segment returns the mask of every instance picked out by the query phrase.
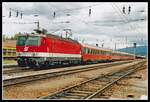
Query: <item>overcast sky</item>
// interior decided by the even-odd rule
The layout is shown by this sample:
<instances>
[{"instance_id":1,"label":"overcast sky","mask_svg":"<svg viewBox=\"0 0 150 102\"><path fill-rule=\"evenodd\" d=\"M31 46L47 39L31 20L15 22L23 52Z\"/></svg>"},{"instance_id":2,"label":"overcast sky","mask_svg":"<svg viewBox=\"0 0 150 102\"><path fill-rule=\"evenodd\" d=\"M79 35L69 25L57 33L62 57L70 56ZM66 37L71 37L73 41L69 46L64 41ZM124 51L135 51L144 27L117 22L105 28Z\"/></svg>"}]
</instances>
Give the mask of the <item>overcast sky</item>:
<instances>
[{"instance_id":1,"label":"overcast sky","mask_svg":"<svg viewBox=\"0 0 150 102\"><path fill-rule=\"evenodd\" d=\"M63 31L63 29L71 29L73 34L71 38L75 39L81 42L84 40L84 43L93 44L94 46L97 42L98 43L100 47L104 42L104 47L114 49L115 47L115 42L116 44L116 48L122 48L128 46L133 46L133 42L135 42L139 45L147 45L148 34L147 29L148 31L148 9L148 4L143 2L136 3L134 2L120 3L116 2L90 2L86 3L80 2L76 3L72 2L42 2L35 2L28 2L23 2L19 3L11 2L6 2L8 3L3 2L2 7L3 8L2 12L3 28L2 33L8 36L12 36L17 33L20 32L25 33L23 32L27 32L29 33L33 31L33 29L37 28L37 24L33 23L39 20L40 24L40 28L44 28L48 30L49 34L50 33L54 32L55 35L60 35L62 34L65 38L65 35ZM12 14L10 18L9 19L9 15L10 7L12 10ZM129 5L131 6L131 11L129 15L128 13L128 9ZM125 10L126 14L123 14L122 11L123 6L125 6ZM16 10L20 11L19 12L19 16L17 18L16 15ZM22 10L23 14L22 18L21 20L20 13ZM56 15L54 19L53 14L54 10L56 14ZM91 7L91 14L89 17L89 10ZM38 14L38 17L33 16ZM71 14L68 17L67 14ZM69 20L69 23L65 23L68 22Z\"/></svg>"}]
</instances>

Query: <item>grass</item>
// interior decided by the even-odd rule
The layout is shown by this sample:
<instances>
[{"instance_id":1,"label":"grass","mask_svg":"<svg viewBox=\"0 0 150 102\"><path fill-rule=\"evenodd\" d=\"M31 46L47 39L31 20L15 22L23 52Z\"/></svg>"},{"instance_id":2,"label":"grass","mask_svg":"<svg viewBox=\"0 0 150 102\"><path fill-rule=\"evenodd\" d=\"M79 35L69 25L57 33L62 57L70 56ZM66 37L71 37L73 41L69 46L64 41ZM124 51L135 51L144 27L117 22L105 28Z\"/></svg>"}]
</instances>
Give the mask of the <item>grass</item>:
<instances>
[{"instance_id":1,"label":"grass","mask_svg":"<svg viewBox=\"0 0 150 102\"><path fill-rule=\"evenodd\" d=\"M3 60L3 64L17 64L17 61L15 60Z\"/></svg>"}]
</instances>

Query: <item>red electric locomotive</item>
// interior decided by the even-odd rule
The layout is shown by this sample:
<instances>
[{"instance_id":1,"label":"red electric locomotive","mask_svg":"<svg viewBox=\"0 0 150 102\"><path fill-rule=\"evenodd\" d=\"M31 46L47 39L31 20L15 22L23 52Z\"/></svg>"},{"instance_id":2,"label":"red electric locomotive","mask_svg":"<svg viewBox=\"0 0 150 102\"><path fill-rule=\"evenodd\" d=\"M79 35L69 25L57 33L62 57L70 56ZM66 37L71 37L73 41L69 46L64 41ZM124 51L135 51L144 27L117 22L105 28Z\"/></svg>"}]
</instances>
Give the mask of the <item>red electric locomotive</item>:
<instances>
[{"instance_id":1,"label":"red electric locomotive","mask_svg":"<svg viewBox=\"0 0 150 102\"><path fill-rule=\"evenodd\" d=\"M89 63L101 62L115 61L124 60L129 60L134 59L134 55L121 52L113 51L109 49L106 49L98 47L85 44L81 44L77 41L73 40L69 38L63 38L55 35L49 34L43 35L45 34L26 34L22 35L18 35L18 37L16 47L16 51L18 59L18 65L21 66L31 66L29 67L36 66L42 66L59 65L66 64L64 63L71 64Z\"/></svg>"},{"instance_id":2,"label":"red electric locomotive","mask_svg":"<svg viewBox=\"0 0 150 102\"><path fill-rule=\"evenodd\" d=\"M21 66L48 66L54 64L72 63L80 63L81 61L81 48L80 44L76 41L75 40L62 38L58 36L50 34L45 35L43 34L27 34L23 35L18 35L17 43L16 45L16 49L18 60L18 65Z\"/></svg>"}]
</instances>

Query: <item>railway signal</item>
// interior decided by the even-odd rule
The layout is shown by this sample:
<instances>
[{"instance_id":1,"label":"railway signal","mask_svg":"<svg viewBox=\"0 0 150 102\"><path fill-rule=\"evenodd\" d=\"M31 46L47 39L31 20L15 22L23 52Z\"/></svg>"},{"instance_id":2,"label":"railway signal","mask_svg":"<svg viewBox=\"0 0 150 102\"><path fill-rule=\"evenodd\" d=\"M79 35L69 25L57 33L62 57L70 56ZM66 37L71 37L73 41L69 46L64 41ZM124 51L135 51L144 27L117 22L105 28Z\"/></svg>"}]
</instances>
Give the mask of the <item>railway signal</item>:
<instances>
[{"instance_id":1,"label":"railway signal","mask_svg":"<svg viewBox=\"0 0 150 102\"><path fill-rule=\"evenodd\" d=\"M122 10L125 15L126 13L125 12L125 8L124 5Z\"/></svg>"},{"instance_id":2,"label":"railway signal","mask_svg":"<svg viewBox=\"0 0 150 102\"><path fill-rule=\"evenodd\" d=\"M129 15L131 11L131 6L129 4L128 13Z\"/></svg>"},{"instance_id":3,"label":"railway signal","mask_svg":"<svg viewBox=\"0 0 150 102\"><path fill-rule=\"evenodd\" d=\"M91 7L89 10L89 17L91 14Z\"/></svg>"},{"instance_id":4,"label":"railway signal","mask_svg":"<svg viewBox=\"0 0 150 102\"><path fill-rule=\"evenodd\" d=\"M17 18L19 13L17 9L16 16Z\"/></svg>"}]
</instances>

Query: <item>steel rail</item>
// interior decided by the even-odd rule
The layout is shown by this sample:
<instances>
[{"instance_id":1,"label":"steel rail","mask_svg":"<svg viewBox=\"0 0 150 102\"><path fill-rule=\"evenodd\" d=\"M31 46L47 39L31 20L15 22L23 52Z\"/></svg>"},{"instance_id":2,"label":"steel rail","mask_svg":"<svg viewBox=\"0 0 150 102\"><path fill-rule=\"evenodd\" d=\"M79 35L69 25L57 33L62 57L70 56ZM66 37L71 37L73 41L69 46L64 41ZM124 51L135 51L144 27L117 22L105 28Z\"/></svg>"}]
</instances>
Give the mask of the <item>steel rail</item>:
<instances>
[{"instance_id":1,"label":"steel rail","mask_svg":"<svg viewBox=\"0 0 150 102\"><path fill-rule=\"evenodd\" d=\"M47 96L42 97L39 99L54 99L65 98L67 99L69 97L70 100L70 98L73 99L89 99L93 97L99 93L101 91L102 91L110 86L114 83L121 79L129 74L130 71L131 73L131 70L134 71L132 70L134 69L130 69L136 66L136 68L138 68L142 66L144 62L140 62L140 63L131 66L126 69L121 70L116 72L110 73L106 74L108 75L99 76L95 78L90 79L86 81L82 82L78 84L64 89L54 93ZM120 75L122 76L118 78L114 81L109 82L111 83L105 83L106 85L99 89L93 92L85 92L81 91L81 93L78 93L81 95L73 95L71 90L75 89L77 91L76 87L77 88L84 86L83 90L85 88L86 84L91 83L89 82L100 80L98 79L106 78L106 76L110 76L111 79L112 77L112 76L118 73L121 74L119 73L124 72L124 70L128 72L128 73L126 73L122 75ZM84 94L87 96L82 95L80 94ZM92 84L95 85L96 85L96 83ZM90 94L85 94L85 93L89 93ZM71 96L67 96L68 94Z\"/></svg>"},{"instance_id":2,"label":"steel rail","mask_svg":"<svg viewBox=\"0 0 150 102\"><path fill-rule=\"evenodd\" d=\"M85 98L86 99L91 99L97 95L98 94L102 94L103 92L104 91L108 88L110 87L118 81L122 79L128 75L132 74L133 73L137 70L139 69L135 68L130 70L127 72L127 73L115 80L108 84L104 87L101 89L97 91L91 95ZM146 67L144 66L143 66L142 69ZM138 68L139 68L139 67L138 66Z\"/></svg>"},{"instance_id":3,"label":"steel rail","mask_svg":"<svg viewBox=\"0 0 150 102\"><path fill-rule=\"evenodd\" d=\"M16 67L12 68L8 68L6 69L7 68L3 69L3 74L7 74L16 73L20 72L18 73L23 72L27 72L35 69L31 69L27 67Z\"/></svg>"},{"instance_id":4,"label":"steel rail","mask_svg":"<svg viewBox=\"0 0 150 102\"><path fill-rule=\"evenodd\" d=\"M65 70L57 72L45 73L44 74L42 73L36 75L32 75L20 77L8 79L4 79L3 81L3 85L4 87L18 84L25 83L38 80L45 79L49 78L56 77L64 75L68 75L70 74L82 72L91 70L95 70L100 68L104 68L118 65L128 63L132 63L130 62L122 62L120 63L114 63L103 65L95 66L82 68L72 69Z\"/></svg>"}]
</instances>

